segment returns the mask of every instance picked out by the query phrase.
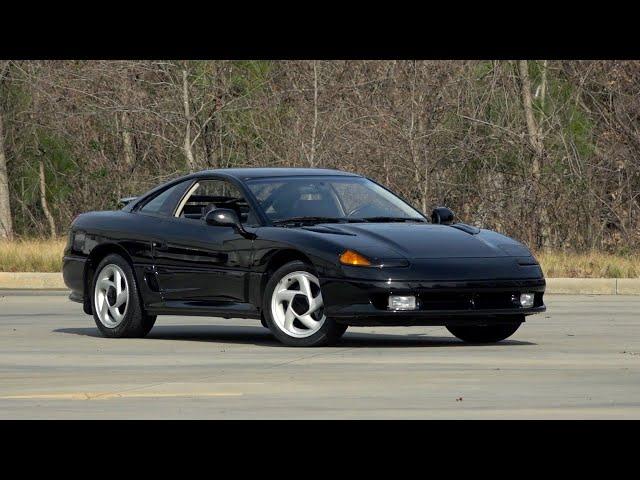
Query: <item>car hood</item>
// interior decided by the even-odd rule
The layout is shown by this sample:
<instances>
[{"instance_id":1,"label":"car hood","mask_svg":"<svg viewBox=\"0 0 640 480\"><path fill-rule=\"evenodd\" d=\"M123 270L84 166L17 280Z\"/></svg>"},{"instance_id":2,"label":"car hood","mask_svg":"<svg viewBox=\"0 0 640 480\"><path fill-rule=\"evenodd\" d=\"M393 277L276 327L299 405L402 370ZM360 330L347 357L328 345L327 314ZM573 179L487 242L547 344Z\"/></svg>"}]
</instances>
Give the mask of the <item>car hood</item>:
<instances>
[{"instance_id":1,"label":"car hood","mask_svg":"<svg viewBox=\"0 0 640 480\"><path fill-rule=\"evenodd\" d=\"M319 233L341 235L340 242L344 247L360 250L364 255L371 249L379 254L384 249L390 253L380 255L388 257L399 255L406 258L424 259L431 258L492 258L499 257L532 256L526 247L514 240L500 234L487 230L475 230L474 234L472 228L460 229L453 226L415 223L359 223L357 224L326 224L309 229Z\"/></svg>"}]
</instances>

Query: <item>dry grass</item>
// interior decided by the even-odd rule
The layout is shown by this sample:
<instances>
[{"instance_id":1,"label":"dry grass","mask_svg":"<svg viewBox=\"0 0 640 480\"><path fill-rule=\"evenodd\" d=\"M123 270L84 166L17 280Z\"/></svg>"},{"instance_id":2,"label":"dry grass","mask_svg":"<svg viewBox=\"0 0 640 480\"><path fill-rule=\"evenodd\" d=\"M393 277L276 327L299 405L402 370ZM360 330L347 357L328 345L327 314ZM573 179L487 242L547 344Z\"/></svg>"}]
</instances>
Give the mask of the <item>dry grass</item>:
<instances>
[{"instance_id":1,"label":"dry grass","mask_svg":"<svg viewBox=\"0 0 640 480\"><path fill-rule=\"evenodd\" d=\"M10 242L0 242L0 271L7 272L61 272L63 251L66 243L66 239L58 239L52 240L48 239L46 240L21 240Z\"/></svg>"},{"instance_id":2,"label":"dry grass","mask_svg":"<svg viewBox=\"0 0 640 480\"><path fill-rule=\"evenodd\" d=\"M599 277L614 278L635 278L640 277L640 255L620 255L597 252L577 253L570 253L549 251L539 252L536 255L541 264L546 277L595 278ZM61 268L63 252L66 241L64 238L54 240L22 240L11 242L0 242L0 271L9 272L59 272Z\"/></svg>"},{"instance_id":3,"label":"dry grass","mask_svg":"<svg viewBox=\"0 0 640 480\"><path fill-rule=\"evenodd\" d=\"M640 254L633 254L625 255L596 252L574 253L546 251L537 253L536 257L540 263L546 277L587 278L635 278L640 277Z\"/></svg>"}]
</instances>

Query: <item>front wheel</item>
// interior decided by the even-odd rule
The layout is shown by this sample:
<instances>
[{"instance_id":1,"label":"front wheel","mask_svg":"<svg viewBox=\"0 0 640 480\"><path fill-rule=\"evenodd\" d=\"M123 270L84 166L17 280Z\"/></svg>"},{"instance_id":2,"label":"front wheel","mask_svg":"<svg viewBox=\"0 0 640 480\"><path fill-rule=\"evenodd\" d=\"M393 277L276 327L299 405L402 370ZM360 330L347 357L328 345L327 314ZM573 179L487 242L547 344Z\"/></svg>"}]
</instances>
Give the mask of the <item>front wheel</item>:
<instances>
[{"instance_id":1,"label":"front wheel","mask_svg":"<svg viewBox=\"0 0 640 480\"><path fill-rule=\"evenodd\" d=\"M472 326L446 326L447 330L459 339L469 343L493 343L501 341L513 335L519 328L521 321L502 325Z\"/></svg>"},{"instance_id":2,"label":"front wheel","mask_svg":"<svg viewBox=\"0 0 640 480\"><path fill-rule=\"evenodd\" d=\"M324 310L324 304L319 281L315 274L310 266L300 261L293 261L278 269L271 277L266 287L263 304L264 318L268 327L276 338L286 345L306 347L327 345L333 343L343 335L347 327L326 317Z\"/></svg>"},{"instance_id":3,"label":"front wheel","mask_svg":"<svg viewBox=\"0 0 640 480\"><path fill-rule=\"evenodd\" d=\"M147 335L155 323L156 316L147 315L143 310L135 277L132 268L126 260L117 254L111 254L104 258L98 266L92 284L92 309L95 322L97 327L104 336L117 338L126 337L143 337Z\"/></svg>"}]
</instances>

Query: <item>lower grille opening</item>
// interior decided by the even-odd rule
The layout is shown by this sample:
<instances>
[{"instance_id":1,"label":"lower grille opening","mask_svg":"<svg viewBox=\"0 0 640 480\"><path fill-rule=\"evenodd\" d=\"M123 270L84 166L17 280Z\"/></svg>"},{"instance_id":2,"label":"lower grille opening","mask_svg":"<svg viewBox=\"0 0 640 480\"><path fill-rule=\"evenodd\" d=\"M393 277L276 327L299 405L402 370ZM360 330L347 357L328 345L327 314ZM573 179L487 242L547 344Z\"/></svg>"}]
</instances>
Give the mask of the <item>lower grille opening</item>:
<instances>
[{"instance_id":1,"label":"lower grille opening","mask_svg":"<svg viewBox=\"0 0 640 480\"><path fill-rule=\"evenodd\" d=\"M498 309L510 309L515 307L519 307L519 294L515 292L477 293L468 293L425 293L420 295L420 300L421 310L475 310Z\"/></svg>"}]
</instances>

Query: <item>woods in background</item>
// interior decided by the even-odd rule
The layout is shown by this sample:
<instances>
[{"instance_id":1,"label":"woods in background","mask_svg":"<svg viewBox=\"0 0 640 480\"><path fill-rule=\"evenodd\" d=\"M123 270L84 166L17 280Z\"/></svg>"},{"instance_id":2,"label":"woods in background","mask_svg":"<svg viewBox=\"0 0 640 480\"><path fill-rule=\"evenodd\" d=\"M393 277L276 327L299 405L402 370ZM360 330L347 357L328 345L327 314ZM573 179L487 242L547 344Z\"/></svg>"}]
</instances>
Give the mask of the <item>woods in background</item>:
<instances>
[{"instance_id":1,"label":"woods in background","mask_svg":"<svg viewBox=\"0 0 640 480\"><path fill-rule=\"evenodd\" d=\"M0 238L63 235L75 214L90 210L117 208L118 198L143 192L154 185L187 172L209 168L279 166L339 168L369 176L396 191L425 213L438 204L453 208L460 220L514 236L535 248L630 251L640 246L640 62L574 61L145 61L0 61Z\"/></svg>"}]
</instances>

